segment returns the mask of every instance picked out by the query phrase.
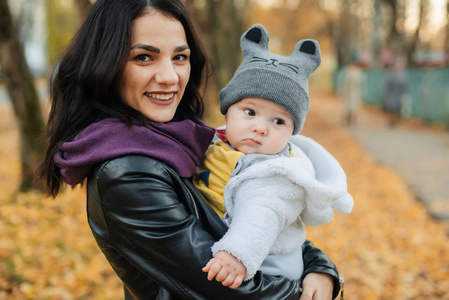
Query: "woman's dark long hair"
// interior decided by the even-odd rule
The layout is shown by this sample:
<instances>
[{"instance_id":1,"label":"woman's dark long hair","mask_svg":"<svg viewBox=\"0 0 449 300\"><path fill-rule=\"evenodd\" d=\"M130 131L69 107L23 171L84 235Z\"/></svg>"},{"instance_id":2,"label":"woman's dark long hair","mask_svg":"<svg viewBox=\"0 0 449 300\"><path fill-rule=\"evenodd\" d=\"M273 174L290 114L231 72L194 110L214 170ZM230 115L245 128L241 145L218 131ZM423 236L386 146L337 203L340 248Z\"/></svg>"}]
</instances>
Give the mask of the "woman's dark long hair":
<instances>
[{"instance_id":1,"label":"woman's dark long hair","mask_svg":"<svg viewBox=\"0 0 449 300\"><path fill-rule=\"evenodd\" d=\"M135 120L144 121L143 115L123 102L120 97L119 82L130 51L132 34L132 25L134 20L151 10L155 10L182 23L191 52L190 60L191 64L191 75L178 110L196 115L201 118L204 110L203 98L200 88L207 79L209 62L206 51L184 6L180 0L97 0L66 51L63 55L53 71L50 80L50 94L52 103L47 126L48 149L39 170L40 177L45 178L51 196L56 197L59 191L61 183L61 176L59 168L54 164L54 158L63 142L70 141L81 131L89 125L107 117L113 117L118 118L129 124Z\"/></svg>"}]
</instances>

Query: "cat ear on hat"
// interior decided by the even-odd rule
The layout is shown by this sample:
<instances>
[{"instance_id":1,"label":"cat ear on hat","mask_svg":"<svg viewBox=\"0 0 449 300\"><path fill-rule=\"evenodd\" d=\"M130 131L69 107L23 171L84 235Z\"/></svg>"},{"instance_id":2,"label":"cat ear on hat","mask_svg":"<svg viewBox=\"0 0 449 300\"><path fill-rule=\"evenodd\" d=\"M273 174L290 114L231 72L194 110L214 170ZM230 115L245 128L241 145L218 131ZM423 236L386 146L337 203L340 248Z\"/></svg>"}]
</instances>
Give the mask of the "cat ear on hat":
<instances>
[{"instance_id":1,"label":"cat ear on hat","mask_svg":"<svg viewBox=\"0 0 449 300\"><path fill-rule=\"evenodd\" d=\"M297 43L294 54L291 55L301 59L303 68L307 70L309 76L316 70L321 63L321 53L319 45L316 40L306 39L307 40L302 40Z\"/></svg>"},{"instance_id":2,"label":"cat ear on hat","mask_svg":"<svg viewBox=\"0 0 449 300\"><path fill-rule=\"evenodd\" d=\"M260 24L255 24L248 29L242 36L240 40L242 52L244 57L250 53L257 52L261 50L268 51L268 47L269 37L268 31Z\"/></svg>"}]
</instances>

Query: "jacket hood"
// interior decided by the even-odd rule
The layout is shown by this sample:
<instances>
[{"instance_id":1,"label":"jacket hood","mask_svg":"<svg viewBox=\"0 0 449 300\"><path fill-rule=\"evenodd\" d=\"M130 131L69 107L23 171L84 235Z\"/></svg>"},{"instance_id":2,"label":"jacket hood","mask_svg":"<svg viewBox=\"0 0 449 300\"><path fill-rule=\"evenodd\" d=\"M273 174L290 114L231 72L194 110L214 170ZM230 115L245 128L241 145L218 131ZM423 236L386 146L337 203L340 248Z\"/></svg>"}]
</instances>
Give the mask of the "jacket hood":
<instances>
[{"instance_id":1,"label":"jacket hood","mask_svg":"<svg viewBox=\"0 0 449 300\"><path fill-rule=\"evenodd\" d=\"M315 226L329 223L333 218L333 210L347 214L351 212L354 205L353 197L348 193L346 174L337 160L324 148L312 139L301 135L294 135L290 139L294 157L280 157L269 159L261 163L255 163L234 176L228 182L224 191L224 199L227 212L232 216L234 204L237 199L236 194L238 190L247 188L244 182L256 179L264 186L269 185L273 178L283 177L289 180L285 180L293 185L301 186L305 191L304 208L300 216L303 223L309 226ZM264 195L269 202L277 195L288 195L289 190L285 186L277 189L273 188ZM252 186L248 188L253 191L256 187ZM252 157L260 154L251 154Z\"/></svg>"}]
</instances>

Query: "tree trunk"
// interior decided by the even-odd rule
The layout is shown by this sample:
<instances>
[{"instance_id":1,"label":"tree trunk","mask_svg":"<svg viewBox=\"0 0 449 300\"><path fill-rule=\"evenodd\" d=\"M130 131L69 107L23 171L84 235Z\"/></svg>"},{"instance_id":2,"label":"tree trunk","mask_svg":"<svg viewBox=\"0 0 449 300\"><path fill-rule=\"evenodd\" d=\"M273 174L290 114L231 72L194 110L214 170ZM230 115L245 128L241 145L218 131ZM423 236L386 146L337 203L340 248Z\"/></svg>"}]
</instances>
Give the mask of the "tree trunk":
<instances>
[{"instance_id":1,"label":"tree trunk","mask_svg":"<svg viewBox=\"0 0 449 300\"><path fill-rule=\"evenodd\" d=\"M337 60L339 68L343 67L349 63L351 59L351 54L352 40L354 35L354 31L353 20L355 17L350 13L350 8L353 4L351 0L342 0L341 2L340 13L338 23L338 28L334 40L335 46L337 53Z\"/></svg>"},{"instance_id":2,"label":"tree trunk","mask_svg":"<svg viewBox=\"0 0 449 300\"><path fill-rule=\"evenodd\" d=\"M92 5L93 4L89 1L91 0L73 0L75 1L75 5L77 6L79 14L81 20L84 20L86 17Z\"/></svg>"},{"instance_id":3,"label":"tree trunk","mask_svg":"<svg viewBox=\"0 0 449 300\"><path fill-rule=\"evenodd\" d=\"M14 25L9 7L6 0L0 0L0 60L1 72L3 73L8 92L11 99L20 133L22 173L22 180L20 188L23 192L33 188L43 189L43 182L34 182L34 178L36 168L43 155L44 149L44 143L37 139L43 134L44 124L39 99L33 83L34 81L25 59L23 48L19 41L18 32Z\"/></svg>"},{"instance_id":4,"label":"tree trunk","mask_svg":"<svg viewBox=\"0 0 449 300\"><path fill-rule=\"evenodd\" d=\"M419 5L419 16L418 25L414 34L411 41L410 45L407 50L407 60L410 62L416 63L414 60L414 55L417 47L420 41L420 33L425 25L427 21L427 13L429 4L428 0L420 0Z\"/></svg>"},{"instance_id":5,"label":"tree trunk","mask_svg":"<svg viewBox=\"0 0 449 300\"><path fill-rule=\"evenodd\" d=\"M375 68L379 68L381 65L380 58L381 48L382 46L381 29L383 21L381 9L381 0L374 0L374 14L372 19L373 21L372 47L372 54L373 58L372 67Z\"/></svg>"},{"instance_id":6,"label":"tree trunk","mask_svg":"<svg viewBox=\"0 0 449 300\"><path fill-rule=\"evenodd\" d=\"M220 89L224 87L231 78L241 61L240 44L240 37L244 30L246 30L244 21L248 7L248 0L238 0L238 5L236 0L207 0L205 6L197 9L194 4L195 0L187 0L186 5L194 20L199 26L206 37L214 65L215 70L212 85L213 83L215 89Z\"/></svg>"},{"instance_id":7,"label":"tree trunk","mask_svg":"<svg viewBox=\"0 0 449 300\"><path fill-rule=\"evenodd\" d=\"M447 66L449 63L449 0L447 0L446 3L446 19L445 38L445 45L444 49L445 53L445 62Z\"/></svg>"},{"instance_id":8,"label":"tree trunk","mask_svg":"<svg viewBox=\"0 0 449 300\"><path fill-rule=\"evenodd\" d=\"M391 10L391 13L390 28L388 29L387 42L390 46L391 45L398 39L398 31L397 27L398 17L398 1L396 0L383 0L390 6Z\"/></svg>"},{"instance_id":9,"label":"tree trunk","mask_svg":"<svg viewBox=\"0 0 449 300\"><path fill-rule=\"evenodd\" d=\"M206 93L206 115L215 115L218 101L218 93L230 80L241 61L242 56L240 50L240 38L246 26L244 22L250 0L205 0L202 6L198 6L198 2L194 0L185 0L184 2L193 20L199 27L204 38L212 60L214 71L208 85Z\"/></svg>"}]
</instances>

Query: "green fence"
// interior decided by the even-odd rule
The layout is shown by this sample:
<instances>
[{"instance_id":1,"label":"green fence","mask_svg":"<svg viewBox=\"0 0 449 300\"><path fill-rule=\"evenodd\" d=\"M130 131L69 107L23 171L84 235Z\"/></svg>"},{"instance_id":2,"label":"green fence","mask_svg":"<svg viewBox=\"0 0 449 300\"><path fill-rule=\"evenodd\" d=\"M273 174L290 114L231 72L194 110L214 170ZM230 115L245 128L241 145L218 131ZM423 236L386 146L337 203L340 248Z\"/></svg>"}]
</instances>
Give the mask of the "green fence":
<instances>
[{"instance_id":1,"label":"green fence","mask_svg":"<svg viewBox=\"0 0 449 300\"><path fill-rule=\"evenodd\" d=\"M449 68L427 69L417 69L411 68L406 70L408 78L408 94L402 112L404 115L424 120L428 122L433 122L449 124ZM371 69L365 71L365 84L363 90L363 100L370 105L381 106L383 96L384 82L388 71L381 69ZM336 78L338 78L339 71L337 71ZM337 86L337 79L335 83Z\"/></svg>"}]
</instances>

